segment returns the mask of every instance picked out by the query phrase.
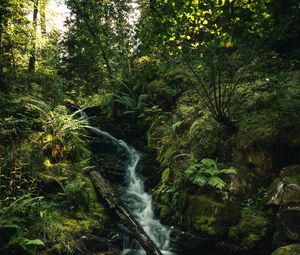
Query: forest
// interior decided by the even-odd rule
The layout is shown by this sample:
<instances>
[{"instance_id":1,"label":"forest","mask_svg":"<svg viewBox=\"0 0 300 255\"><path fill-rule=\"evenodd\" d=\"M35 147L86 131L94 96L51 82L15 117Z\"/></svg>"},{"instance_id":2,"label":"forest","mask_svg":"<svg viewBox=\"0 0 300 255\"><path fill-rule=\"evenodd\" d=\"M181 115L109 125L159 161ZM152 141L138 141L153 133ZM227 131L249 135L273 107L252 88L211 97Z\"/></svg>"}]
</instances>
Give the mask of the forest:
<instances>
[{"instance_id":1,"label":"forest","mask_svg":"<svg viewBox=\"0 0 300 255\"><path fill-rule=\"evenodd\" d=\"M11 0L0 0L0 255L242 255L300 255L300 2L295 0Z\"/></svg>"}]
</instances>

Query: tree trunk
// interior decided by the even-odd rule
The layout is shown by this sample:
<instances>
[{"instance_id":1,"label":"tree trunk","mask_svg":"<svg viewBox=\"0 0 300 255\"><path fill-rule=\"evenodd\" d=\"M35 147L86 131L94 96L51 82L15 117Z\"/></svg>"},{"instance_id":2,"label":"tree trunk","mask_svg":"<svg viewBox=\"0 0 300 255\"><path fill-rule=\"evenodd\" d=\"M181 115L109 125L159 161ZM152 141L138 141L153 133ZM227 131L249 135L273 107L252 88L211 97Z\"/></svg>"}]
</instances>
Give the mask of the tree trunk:
<instances>
[{"instance_id":1,"label":"tree trunk","mask_svg":"<svg viewBox=\"0 0 300 255\"><path fill-rule=\"evenodd\" d=\"M41 30L41 34L43 39L46 39L46 34L47 36L46 29L46 0L41 0L40 3L40 18Z\"/></svg>"},{"instance_id":2,"label":"tree trunk","mask_svg":"<svg viewBox=\"0 0 300 255\"><path fill-rule=\"evenodd\" d=\"M29 72L33 72L35 71L36 53L36 46L37 28L37 24L38 6L38 0L33 0L34 5L33 16L33 34L32 43L33 45L31 51L29 60L28 69Z\"/></svg>"},{"instance_id":3,"label":"tree trunk","mask_svg":"<svg viewBox=\"0 0 300 255\"><path fill-rule=\"evenodd\" d=\"M3 28L0 28L0 87L1 85L1 80L3 77L3 71L4 67L3 60L4 62L3 55L4 50L3 52L2 36L2 31L1 29ZM0 25L2 25L1 23Z\"/></svg>"},{"instance_id":4,"label":"tree trunk","mask_svg":"<svg viewBox=\"0 0 300 255\"><path fill-rule=\"evenodd\" d=\"M136 220L131 217L127 211L121 204L118 197L110 186L106 183L104 179L99 172L95 171L90 171L90 177L96 189L99 194L105 201L109 207L115 215L119 220L122 226L131 233L134 238L138 241L145 251L146 251L147 255L162 255L162 253L153 241L149 237Z\"/></svg>"}]
</instances>

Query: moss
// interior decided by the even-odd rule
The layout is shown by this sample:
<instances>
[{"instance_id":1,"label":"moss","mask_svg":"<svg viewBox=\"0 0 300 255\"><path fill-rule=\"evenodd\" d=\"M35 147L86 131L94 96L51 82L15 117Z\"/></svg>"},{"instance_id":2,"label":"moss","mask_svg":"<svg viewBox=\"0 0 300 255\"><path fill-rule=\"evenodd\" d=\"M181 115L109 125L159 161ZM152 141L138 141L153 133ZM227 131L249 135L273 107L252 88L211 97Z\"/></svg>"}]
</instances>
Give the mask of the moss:
<instances>
[{"instance_id":1,"label":"moss","mask_svg":"<svg viewBox=\"0 0 300 255\"><path fill-rule=\"evenodd\" d=\"M222 203L218 202L207 196L203 195L201 196L190 196L187 201L188 207L185 213L189 220L189 224L192 228L201 233L206 235L213 236L221 236L225 234L228 227L232 224L230 218L234 216L228 210L229 207Z\"/></svg>"},{"instance_id":2,"label":"moss","mask_svg":"<svg viewBox=\"0 0 300 255\"><path fill-rule=\"evenodd\" d=\"M284 246L277 249L271 254L273 255L299 255L300 253L300 244L293 244L285 246Z\"/></svg>"},{"instance_id":3,"label":"moss","mask_svg":"<svg viewBox=\"0 0 300 255\"><path fill-rule=\"evenodd\" d=\"M75 236L79 234L81 234L81 235L94 232L95 230L103 228L106 218L106 217L105 213L102 213L98 212L98 214L95 213L96 211L89 213L85 211L78 209L80 210L73 211L71 215L67 215L65 212L65 214L62 218L61 223L61 228L63 231L63 235L69 235L74 237Z\"/></svg>"},{"instance_id":4,"label":"moss","mask_svg":"<svg viewBox=\"0 0 300 255\"><path fill-rule=\"evenodd\" d=\"M175 140L173 140L165 146L164 147L162 151L161 151L157 157L157 158L162 164L166 166L170 164L172 159L174 155L177 151L178 149L178 142Z\"/></svg>"},{"instance_id":5,"label":"moss","mask_svg":"<svg viewBox=\"0 0 300 255\"><path fill-rule=\"evenodd\" d=\"M278 131L276 127L276 123L278 118L278 113L272 111L272 110L267 109L259 112L254 112L242 120L239 125L239 129L237 137L238 146L243 149L246 149L251 146L256 145L260 145L268 142L272 142L273 138L277 135Z\"/></svg>"},{"instance_id":6,"label":"moss","mask_svg":"<svg viewBox=\"0 0 300 255\"><path fill-rule=\"evenodd\" d=\"M229 230L229 240L237 243L238 242L250 248L254 248L260 245L266 240L270 223L265 215L261 212L256 212L245 210L243 210L239 223L235 226L232 226Z\"/></svg>"},{"instance_id":7,"label":"moss","mask_svg":"<svg viewBox=\"0 0 300 255\"><path fill-rule=\"evenodd\" d=\"M214 120L210 114L206 113L200 117L195 120L192 124L189 131L189 142L191 145L193 154L200 158L204 158L208 157L213 158L218 154L222 154L223 149L226 144L224 141L225 139L225 131L223 127Z\"/></svg>"},{"instance_id":8,"label":"moss","mask_svg":"<svg viewBox=\"0 0 300 255\"><path fill-rule=\"evenodd\" d=\"M166 81L162 79L158 79L160 80L155 80L152 82L148 84L147 89L148 93L154 102L160 106L164 109L169 109L169 107L174 105L174 97L175 97L177 93L175 89L169 86L168 85Z\"/></svg>"},{"instance_id":9,"label":"moss","mask_svg":"<svg viewBox=\"0 0 300 255\"><path fill-rule=\"evenodd\" d=\"M96 191L92 182L89 177L83 177L83 179L86 185L86 191L88 195L88 208L91 213L96 214L101 216L102 221L106 221L108 217L107 212L105 208L102 204L99 203L98 197Z\"/></svg>"}]
</instances>

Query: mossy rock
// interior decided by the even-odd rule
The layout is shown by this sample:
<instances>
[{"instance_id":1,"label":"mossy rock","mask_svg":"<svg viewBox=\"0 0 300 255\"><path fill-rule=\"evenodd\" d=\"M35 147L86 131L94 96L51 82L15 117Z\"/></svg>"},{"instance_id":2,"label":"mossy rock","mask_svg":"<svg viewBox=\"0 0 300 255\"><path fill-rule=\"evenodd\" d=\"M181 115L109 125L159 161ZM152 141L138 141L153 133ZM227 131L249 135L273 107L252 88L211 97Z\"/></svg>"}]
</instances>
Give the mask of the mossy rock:
<instances>
[{"instance_id":1,"label":"mossy rock","mask_svg":"<svg viewBox=\"0 0 300 255\"><path fill-rule=\"evenodd\" d=\"M195 156L199 158L208 158L225 157L228 152L228 145L226 141L226 136L224 127L223 127L213 119L211 115L205 112L201 117L197 118L192 124L189 130L189 141L192 147L192 151Z\"/></svg>"},{"instance_id":2,"label":"mossy rock","mask_svg":"<svg viewBox=\"0 0 300 255\"><path fill-rule=\"evenodd\" d=\"M279 248L274 251L271 255L299 255L300 253L300 244L293 244L285 246Z\"/></svg>"},{"instance_id":3,"label":"mossy rock","mask_svg":"<svg viewBox=\"0 0 300 255\"><path fill-rule=\"evenodd\" d=\"M243 210L238 225L230 227L229 232L229 240L233 242L242 244L250 249L253 249L259 247L264 244L264 242L268 237L268 230L270 226L270 222L264 213L245 210Z\"/></svg>"},{"instance_id":4,"label":"mossy rock","mask_svg":"<svg viewBox=\"0 0 300 255\"><path fill-rule=\"evenodd\" d=\"M188 196L187 203L188 207L185 213L186 217L187 217L189 226L202 234L212 237L224 236L227 232L228 228L235 223L237 217L238 211L232 206L228 204L222 203L214 200L206 195L200 195L198 196Z\"/></svg>"}]
</instances>

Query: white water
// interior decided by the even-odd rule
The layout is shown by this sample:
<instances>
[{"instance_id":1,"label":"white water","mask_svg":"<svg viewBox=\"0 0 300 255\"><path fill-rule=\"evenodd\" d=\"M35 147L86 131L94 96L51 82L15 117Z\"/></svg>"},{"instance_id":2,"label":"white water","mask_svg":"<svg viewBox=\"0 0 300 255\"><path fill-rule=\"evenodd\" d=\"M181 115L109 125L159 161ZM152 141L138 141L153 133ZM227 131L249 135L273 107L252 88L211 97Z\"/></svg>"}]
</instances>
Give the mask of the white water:
<instances>
[{"instance_id":1,"label":"white water","mask_svg":"<svg viewBox=\"0 0 300 255\"><path fill-rule=\"evenodd\" d=\"M108 133L97 128L92 128L95 132L104 136L111 140L115 145L122 148L128 156L128 160L126 162L126 182L127 182L122 199L130 212L135 218L144 230L157 246L159 247L163 254L168 255L175 254L170 251L170 230L159 222L159 220L155 218L152 203L152 196L145 192L143 182L137 175L136 171L140 158L140 154L133 148L128 145L122 140L117 139ZM141 255L145 253L141 247L135 242L130 243L128 237L124 239L124 246L123 255Z\"/></svg>"}]
</instances>

